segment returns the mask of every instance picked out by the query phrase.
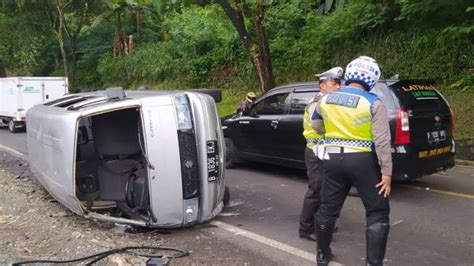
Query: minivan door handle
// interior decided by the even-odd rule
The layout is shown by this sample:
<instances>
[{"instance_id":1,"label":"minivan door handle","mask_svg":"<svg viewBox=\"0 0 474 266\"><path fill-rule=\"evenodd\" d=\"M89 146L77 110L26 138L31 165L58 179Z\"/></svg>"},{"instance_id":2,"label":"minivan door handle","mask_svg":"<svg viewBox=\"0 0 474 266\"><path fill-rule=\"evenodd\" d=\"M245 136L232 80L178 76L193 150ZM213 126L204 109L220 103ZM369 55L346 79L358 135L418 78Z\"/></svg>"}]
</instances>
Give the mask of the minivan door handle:
<instances>
[{"instance_id":1,"label":"minivan door handle","mask_svg":"<svg viewBox=\"0 0 474 266\"><path fill-rule=\"evenodd\" d=\"M277 127L279 122L275 120L274 120L272 122L271 120L271 125L275 130Z\"/></svg>"},{"instance_id":2,"label":"minivan door handle","mask_svg":"<svg viewBox=\"0 0 474 266\"><path fill-rule=\"evenodd\" d=\"M250 121L239 121L239 124L250 124Z\"/></svg>"}]
</instances>

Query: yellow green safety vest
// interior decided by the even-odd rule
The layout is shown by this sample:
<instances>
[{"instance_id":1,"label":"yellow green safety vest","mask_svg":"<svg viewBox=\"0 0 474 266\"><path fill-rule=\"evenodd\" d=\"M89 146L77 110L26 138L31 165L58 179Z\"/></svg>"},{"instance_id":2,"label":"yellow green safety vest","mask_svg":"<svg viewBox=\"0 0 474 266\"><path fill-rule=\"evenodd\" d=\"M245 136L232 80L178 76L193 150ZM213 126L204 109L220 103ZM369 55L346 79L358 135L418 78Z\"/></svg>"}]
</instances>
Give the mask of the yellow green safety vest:
<instances>
[{"instance_id":1,"label":"yellow green safety vest","mask_svg":"<svg viewBox=\"0 0 474 266\"><path fill-rule=\"evenodd\" d=\"M303 120L303 130L304 128L303 135L307 141L306 147L311 149L318 141L318 140L322 138L323 137L319 134L313 129L308 111L308 106L315 101L314 99L309 102L305 108L305 110Z\"/></svg>"},{"instance_id":2,"label":"yellow green safety vest","mask_svg":"<svg viewBox=\"0 0 474 266\"><path fill-rule=\"evenodd\" d=\"M372 118L372 105L378 99L376 95L371 93L352 88L344 88L337 92L326 95L321 99L320 109L320 113L324 121L325 135L325 146L345 147L358 150L369 152L374 150L371 122Z\"/></svg>"}]
</instances>

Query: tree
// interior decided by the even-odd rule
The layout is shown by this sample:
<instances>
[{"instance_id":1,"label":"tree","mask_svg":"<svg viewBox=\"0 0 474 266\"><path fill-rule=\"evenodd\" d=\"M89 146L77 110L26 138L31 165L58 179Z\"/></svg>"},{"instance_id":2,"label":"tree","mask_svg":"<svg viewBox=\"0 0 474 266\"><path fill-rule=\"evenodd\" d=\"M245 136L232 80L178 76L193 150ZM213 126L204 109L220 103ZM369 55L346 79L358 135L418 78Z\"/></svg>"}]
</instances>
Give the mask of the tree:
<instances>
[{"instance_id":1,"label":"tree","mask_svg":"<svg viewBox=\"0 0 474 266\"><path fill-rule=\"evenodd\" d=\"M109 19L113 18L115 21L115 30L113 42L113 56L117 57L131 53L133 49L133 34L139 34L141 25L142 24L146 13L150 14L154 11L149 7L155 4L155 1L147 0L113 0L111 1L107 1L103 3L104 8L104 12L96 18L96 22L100 22L103 18ZM134 28L131 35L126 33L126 24L127 20L132 21ZM161 3L161 1L156 1L156 2Z\"/></svg>"},{"instance_id":2,"label":"tree","mask_svg":"<svg viewBox=\"0 0 474 266\"><path fill-rule=\"evenodd\" d=\"M228 0L220 0L219 2L238 33L241 41L248 54L258 76L262 93L272 88L274 84L273 79L271 56L265 26L265 13L268 2L264 0L256 0L251 3L244 0L236 0L234 7ZM250 33L245 23L244 18L249 19L254 28L256 37L255 40Z\"/></svg>"},{"instance_id":3,"label":"tree","mask_svg":"<svg viewBox=\"0 0 474 266\"><path fill-rule=\"evenodd\" d=\"M5 66L2 60L0 58L0 78L2 77L6 77L6 71Z\"/></svg>"},{"instance_id":4,"label":"tree","mask_svg":"<svg viewBox=\"0 0 474 266\"><path fill-rule=\"evenodd\" d=\"M87 22L88 15L90 8L91 0L55 0L54 2L46 1L43 6L45 15L47 16L51 28L58 41L62 58L64 72L67 76L69 80L69 86L72 90L74 86L78 57L77 50L77 39L82 29ZM65 41L66 39L71 50L71 62L69 62L67 50L66 49ZM65 32L66 38L63 36Z\"/></svg>"}]
</instances>

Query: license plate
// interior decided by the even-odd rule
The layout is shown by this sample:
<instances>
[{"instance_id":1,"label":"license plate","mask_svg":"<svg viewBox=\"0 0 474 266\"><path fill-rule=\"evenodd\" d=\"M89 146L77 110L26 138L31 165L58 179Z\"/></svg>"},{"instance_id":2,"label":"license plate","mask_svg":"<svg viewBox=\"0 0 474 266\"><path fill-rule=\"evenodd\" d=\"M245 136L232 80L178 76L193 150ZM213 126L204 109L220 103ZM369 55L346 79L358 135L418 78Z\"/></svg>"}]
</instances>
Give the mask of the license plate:
<instances>
[{"instance_id":1,"label":"license plate","mask_svg":"<svg viewBox=\"0 0 474 266\"><path fill-rule=\"evenodd\" d=\"M214 182L218 180L219 178L219 162L218 145L216 140L210 140L212 141L207 141L207 162L208 178L208 182Z\"/></svg>"},{"instance_id":2,"label":"license plate","mask_svg":"<svg viewBox=\"0 0 474 266\"><path fill-rule=\"evenodd\" d=\"M431 143L442 141L446 140L446 131L444 130L439 130L437 131L428 132L427 134L428 142Z\"/></svg>"}]
</instances>

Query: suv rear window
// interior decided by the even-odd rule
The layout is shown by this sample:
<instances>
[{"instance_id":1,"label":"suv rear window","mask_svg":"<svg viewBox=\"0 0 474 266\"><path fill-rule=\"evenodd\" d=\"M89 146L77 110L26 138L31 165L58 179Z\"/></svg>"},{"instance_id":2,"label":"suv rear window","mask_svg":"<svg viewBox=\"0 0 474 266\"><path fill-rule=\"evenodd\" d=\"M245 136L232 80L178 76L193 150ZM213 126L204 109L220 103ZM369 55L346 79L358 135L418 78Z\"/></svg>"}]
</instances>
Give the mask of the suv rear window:
<instances>
[{"instance_id":1,"label":"suv rear window","mask_svg":"<svg viewBox=\"0 0 474 266\"><path fill-rule=\"evenodd\" d=\"M436 90L434 85L430 84L418 84L414 83L408 84L400 84L399 90L402 105L408 109L419 111L426 111L449 112L449 107L445 101L442 95Z\"/></svg>"}]
</instances>

